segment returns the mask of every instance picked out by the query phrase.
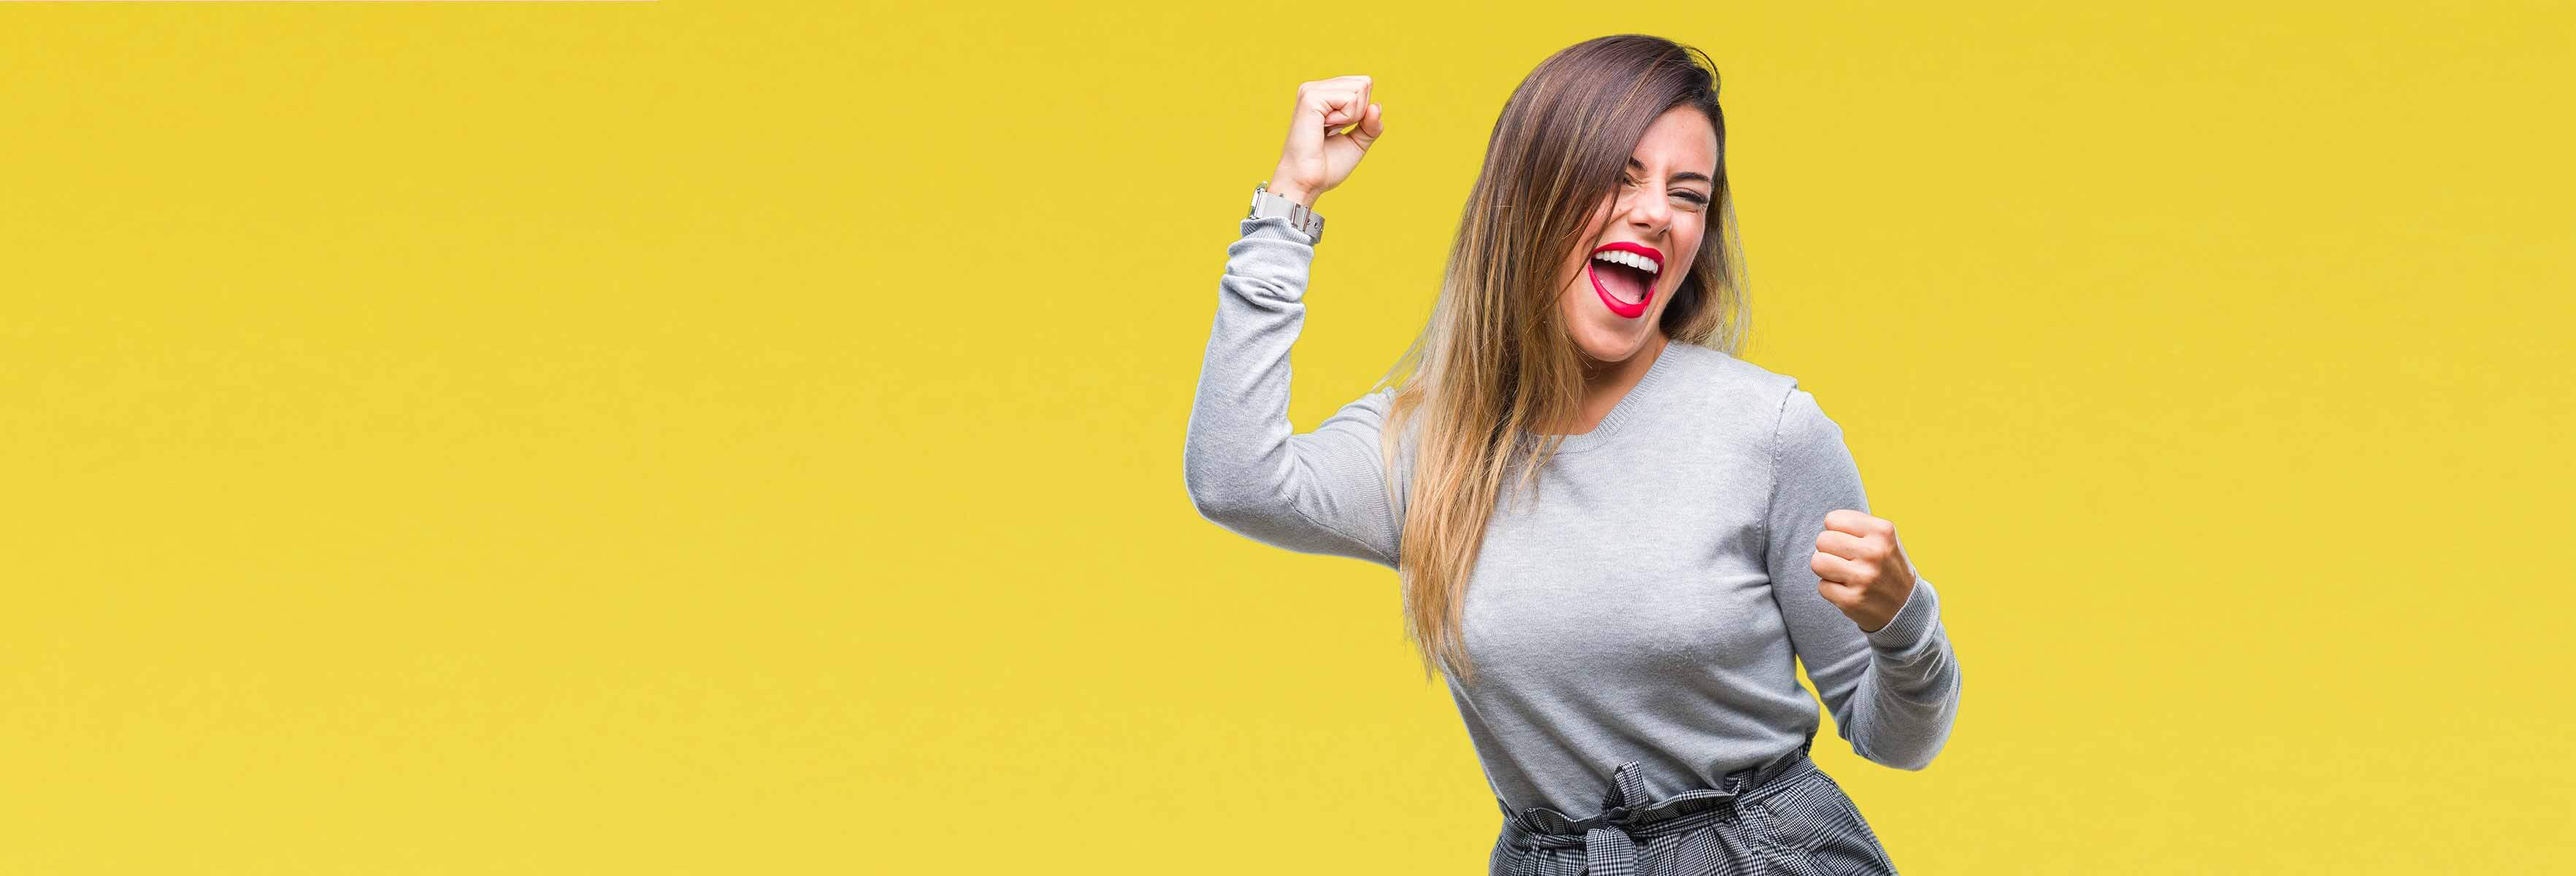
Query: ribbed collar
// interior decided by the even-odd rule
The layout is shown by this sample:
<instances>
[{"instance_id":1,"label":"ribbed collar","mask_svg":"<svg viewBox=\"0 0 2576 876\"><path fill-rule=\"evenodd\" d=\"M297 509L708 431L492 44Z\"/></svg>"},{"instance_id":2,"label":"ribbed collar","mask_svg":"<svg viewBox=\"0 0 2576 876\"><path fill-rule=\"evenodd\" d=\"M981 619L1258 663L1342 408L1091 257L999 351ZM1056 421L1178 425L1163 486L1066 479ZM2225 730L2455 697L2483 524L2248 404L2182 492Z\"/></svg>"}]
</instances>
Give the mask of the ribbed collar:
<instances>
[{"instance_id":1,"label":"ribbed collar","mask_svg":"<svg viewBox=\"0 0 2576 876\"><path fill-rule=\"evenodd\" d=\"M1685 345L1676 341L1668 341L1651 362L1644 376L1622 396L1607 415L1589 432L1564 437L1558 448L1557 453L1578 452L1595 448L1611 441L1644 412L1654 407L1665 386L1671 382L1670 373L1680 367L1672 361L1678 357L1675 349ZM1524 447L1534 450L1540 438L1538 433L1524 431L1521 438Z\"/></svg>"}]
</instances>

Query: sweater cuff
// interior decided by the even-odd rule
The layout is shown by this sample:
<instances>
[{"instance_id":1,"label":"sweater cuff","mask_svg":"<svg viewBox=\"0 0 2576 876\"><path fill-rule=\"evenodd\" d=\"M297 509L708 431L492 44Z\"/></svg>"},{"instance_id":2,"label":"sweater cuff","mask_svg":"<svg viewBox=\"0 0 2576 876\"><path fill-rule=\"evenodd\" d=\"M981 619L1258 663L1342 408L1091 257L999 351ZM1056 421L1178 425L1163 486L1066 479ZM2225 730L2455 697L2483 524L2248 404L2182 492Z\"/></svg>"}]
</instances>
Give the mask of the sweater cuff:
<instances>
[{"instance_id":1,"label":"sweater cuff","mask_svg":"<svg viewBox=\"0 0 2576 876\"><path fill-rule=\"evenodd\" d=\"M1311 247L1315 244L1314 239L1296 227L1288 218L1279 216L1245 217L1239 220L1241 236L1283 240Z\"/></svg>"},{"instance_id":2,"label":"sweater cuff","mask_svg":"<svg viewBox=\"0 0 2576 876\"><path fill-rule=\"evenodd\" d=\"M1240 219L1242 236L1228 245L1226 270L1229 277L1252 281L1248 283L1230 283L1225 286L1235 293L1274 303L1301 303L1309 279L1314 250L1310 238L1294 228L1282 216Z\"/></svg>"},{"instance_id":3,"label":"sweater cuff","mask_svg":"<svg viewBox=\"0 0 2576 876\"><path fill-rule=\"evenodd\" d=\"M1937 596L1928 580L1918 575L1907 601L1883 628L1863 634L1872 646L1893 656L1902 657L1913 655L1931 644L1938 612Z\"/></svg>"}]
</instances>

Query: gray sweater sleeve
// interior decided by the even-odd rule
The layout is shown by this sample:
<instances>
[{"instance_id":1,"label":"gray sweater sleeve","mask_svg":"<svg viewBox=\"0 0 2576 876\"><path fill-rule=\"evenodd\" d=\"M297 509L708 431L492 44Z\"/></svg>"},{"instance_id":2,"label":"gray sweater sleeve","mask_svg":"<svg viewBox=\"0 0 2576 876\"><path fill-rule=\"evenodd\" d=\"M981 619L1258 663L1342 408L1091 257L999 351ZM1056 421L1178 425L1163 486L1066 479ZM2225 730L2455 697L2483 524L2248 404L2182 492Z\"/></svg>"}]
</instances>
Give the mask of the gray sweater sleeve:
<instances>
[{"instance_id":1,"label":"gray sweater sleeve","mask_svg":"<svg viewBox=\"0 0 2576 876\"><path fill-rule=\"evenodd\" d=\"M1775 476L1769 519L1767 566L1793 647L1845 739L1860 758L1909 771L1924 769L1945 744L1955 717L1960 689L1960 669L1940 621L1938 596L1931 583L1918 575L1908 600L1884 628L1867 633L1823 597L1810 563L1828 511L1845 508L1868 513L1867 498L1839 426L1822 412L1811 392L1792 387L1784 399L1774 440Z\"/></svg>"},{"instance_id":2,"label":"gray sweater sleeve","mask_svg":"<svg viewBox=\"0 0 2576 876\"><path fill-rule=\"evenodd\" d=\"M1304 319L1303 297L1314 252L1313 241L1280 217L1240 220L1241 238L1230 244L1182 455L1187 489L1201 516L1225 528L1263 543L1300 552L1357 558L1395 569L1400 531L1386 495L1386 471L1377 442L1390 391L1379 390L1347 404L1309 433L1293 434L1288 417L1291 379L1290 352Z\"/></svg>"}]
</instances>

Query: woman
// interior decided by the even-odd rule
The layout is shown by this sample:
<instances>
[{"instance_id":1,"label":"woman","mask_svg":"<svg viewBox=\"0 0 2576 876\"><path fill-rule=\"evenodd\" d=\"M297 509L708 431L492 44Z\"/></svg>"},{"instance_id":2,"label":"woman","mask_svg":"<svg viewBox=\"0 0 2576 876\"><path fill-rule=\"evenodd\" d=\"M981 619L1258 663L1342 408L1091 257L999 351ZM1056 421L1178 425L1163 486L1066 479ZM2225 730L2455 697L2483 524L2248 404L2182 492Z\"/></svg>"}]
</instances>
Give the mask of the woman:
<instances>
[{"instance_id":1,"label":"woman","mask_svg":"<svg viewBox=\"0 0 2576 876\"><path fill-rule=\"evenodd\" d=\"M1894 868L1853 802L1807 756L1819 720L1792 667L1800 659L1856 755L1883 765L1918 771L1943 747L1955 714L1960 679L1931 584L1916 575L1888 521L1872 515L1839 427L1794 380L1738 359L1746 308L1713 66L1699 51L1651 36L1617 35L1586 41L1548 57L1518 86L1501 113L1461 223L1432 319L1396 368L1415 363L1412 379L1355 400L1307 434L1289 432L1290 355L1320 229L1303 210L1343 181L1386 128L1366 75L1302 83L1284 152L1231 246L1183 453L1189 491L1203 516L1237 533L1289 550L1362 558L1400 571L1408 631L1430 669L1444 673L1505 819L1489 860L1493 873L1885 874Z\"/></svg>"}]
</instances>

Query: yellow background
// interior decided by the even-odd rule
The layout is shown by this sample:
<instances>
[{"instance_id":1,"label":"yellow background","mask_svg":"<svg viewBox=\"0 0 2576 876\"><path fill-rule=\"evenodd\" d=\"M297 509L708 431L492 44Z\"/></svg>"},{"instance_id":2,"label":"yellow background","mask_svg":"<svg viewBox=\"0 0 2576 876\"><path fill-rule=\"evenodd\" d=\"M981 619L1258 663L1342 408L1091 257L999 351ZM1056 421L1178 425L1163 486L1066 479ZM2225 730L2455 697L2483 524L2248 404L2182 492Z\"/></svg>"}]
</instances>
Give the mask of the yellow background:
<instances>
[{"instance_id":1,"label":"yellow background","mask_svg":"<svg viewBox=\"0 0 2576 876\"><path fill-rule=\"evenodd\" d=\"M1416 672L1388 570L1259 546L1201 520L1183 490L1179 451L1224 257L1251 188L1273 166L1298 81L1373 74L1390 132L1334 193L1294 372L1300 430L1364 391L1419 327L1493 118L1516 81L1551 50L1600 34L1642 30L1701 46L1719 61L1756 316L1748 360L1799 378L1844 426L1873 498L1942 595L1965 692L1948 748L1921 773L1860 762L1827 724L1816 749L1906 872L2526 872L2576 867L2568 542L2576 231L2575 12L2560 4L1523 5L1266 4L664 4L6 5L0 16L0 559L0 872L1184 872L1480 872L1500 819L1446 689Z\"/></svg>"}]
</instances>

